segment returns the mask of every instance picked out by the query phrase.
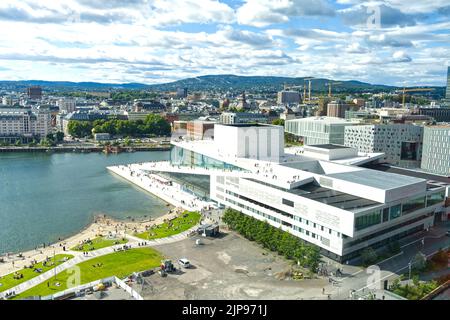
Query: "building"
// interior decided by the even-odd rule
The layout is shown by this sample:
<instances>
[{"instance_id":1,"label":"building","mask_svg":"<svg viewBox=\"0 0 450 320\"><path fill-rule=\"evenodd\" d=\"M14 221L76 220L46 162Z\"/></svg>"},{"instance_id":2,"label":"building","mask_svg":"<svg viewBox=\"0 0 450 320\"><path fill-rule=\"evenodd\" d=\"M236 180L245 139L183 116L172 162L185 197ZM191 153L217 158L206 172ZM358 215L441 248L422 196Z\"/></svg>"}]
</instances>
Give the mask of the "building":
<instances>
[{"instance_id":1,"label":"building","mask_svg":"<svg viewBox=\"0 0 450 320\"><path fill-rule=\"evenodd\" d=\"M260 113L240 112L235 113L229 112L223 112L219 117L219 122L223 124L231 124L254 123L267 123L269 118L265 115Z\"/></svg>"},{"instance_id":2,"label":"building","mask_svg":"<svg viewBox=\"0 0 450 320\"><path fill-rule=\"evenodd\" d=\"M450 175L450 125L439 125L435 126L424 126L423 143L423 151L421 167L424 170L428 172L449 177Z\"/></svg>"},{"instance_id":3,"label":"building","mask_svg":"<svg viewBox=\"0 0 450 320\"><path fill-rule=\"evenodd\" d=\"M277 101L278 104L296 104L300 103L300 96L299 92L295 91L288 91L285 90L278 92Z\"/></svg>"},{"instance_id":4,"label":"building","mask_svg":"<svg viewBox=\"0 0 450 320\"><path fill-rule=\"evenodd\" d=\"M446 94L445 96L447 100L450 100L450 66L448 67L447 76L447 81Z\"/></svg>"},{"instance_id":5,"label":"building","mask_svg":"<svg viewBox=\"0 0 450 320\"><path fill-rule=\"evenodd\" d=\"M433 117L436 121L437 122L450 122L450 108L419 108L419 114Z\"/></svg>"},{"instance_id":6,"label":"building","mask_svg":"<svg viewBox=\"0 0 450 320\"><path fill-rule=\"evenodd\" d=\"M173 122L173 126L172 128L174 132L177 132L181 134L179 135L183 135L186 134L187 129L187 125L188 121L178 120Z\"/></svg>"},{"instance_id":7,"label":"building","mask_svg":"<svg viewBox=\"0 0 450 320\"><path fill-rule=\"evenodd\" d=\"M216 122L212 121L193 120L195 121L188 121L186 127L187 138L191 140L198 140L209 139L213 138L214 134L214 126Z\"/></svg>"},{"instance_id":8,"label":"building","mask_svg":"<svg viewBox=\"0 0 450 320\"><path fill-rule=\"evenodd\" d=\"M126 115L128 120L131 121L135 121L140 120L145 121L148 115L154 114L153 112L147 111L143 111L135 112L129 111L124 113Z\"/></svg>"},{"instance_id":9,"label":"building","mask_svg":"<svg viewBox=\"0 0 450 320\"><path fill-rule=\"evenodd\" d=\"M249 104L247 102L245 92L242 92L242 95L239 97L238 102L237 108L240 109L244 110L248 108L249 106Z\"/></svg>"},{"instance_id":10,"label":"building","mask_svg":"<svg viewBox=\"0 0 450 320\"><path fill-rule=\"evenodd\" d=\"M445 186L431 183L424 179L373 170L357 166L375 161L383 154L359 155L354 149L329 144L307 147L304 154L289 153L289 149L284 149L283 127L264 125L236 125L216 125L214 140L192 141L172 141L173 146L170 156L170 165L154 163L148 168L153 172L183 172L187 174L209 175L209 198L220 206L233 208L251 217L268 223L321 248L321 253L341 262L359 256L366 247L378 248L433 226L438 214L444 212Z\"/></svg>"},{"instance_id":11,"label":"building","mask_svg":"<svg viewBox=\"0 0 450 320\"><path fill-rule=\"evenodd\" d=\"M70 113L74 112L76 109L76 103L74 99L59 99L58 102L59 111L67 114Z\"/></svg>"},{"instance_id":12,"label":"building","mask_svg":"<svg viewBox=\"0 0 450 320\"><path fill-rule=\"evenodd\" d=\"M0 141L10 143L14 143L18 140L25 143L30 142L34 139L39 140L46 137L51 131L51 113L46 109L38 109L33 111L27 108L0 108Z\"/></svg>"},{"instance_id":13,"label":"building","mask_svg":"<svg viewBox=\"0 0 450 320\"><path fill-rule=\"evenodd\" d=\"M38 100L42 99L42 88L39 86L32 86L28 88L27 89L27 95L29 99L34 100Z\"/></svg>"},{"instance_id":14,"label":"building","mask_svg":"<svg viewBox=\"0 0 450 320\"><path fill-rule=\"evenodd\" d=\"M384 152L384 161L393 165L408 168L416 168L420 167L420 162L422 154L423 127L410 124L378 124L376 125L363 125L348 127L345 128L344 141L345 146L356 148L359 152L366 153Z\"/></svg>"},{"instance_id":15,"label":"building","mask_svg":"<svg viewBox=\"0 0 450 320\"><path fill-rule=\"evenodd\" d=\"M186 88L178 88L177 91L177 98L187 98L188 96L188 89Z\"/></svg>"},{"instance_id":16,"label":"building","mask_svg":"<svg viewBox=\"0 0 450 320\"><path fill-rule=\"evenodd\" d=\"M285 131L301 138L302 142L307 145L322 144L344 144L344 130L346 126L351 126L359 124L359 122L341 119L342 118L330 117L310 117L306 118L289 120L285 122Z\"/></svg>"},{"instance_id":17,"label":"building","mask_svg":"<svg viewBox=\"0 0 450 320\"><path fill-rule=\"evenodd\" d=\"M340 101L333 101L327 104L327 116L330 117L345 118L345 112L349 110L350 110L351 106Z\"/></svg>"}]
</instances>

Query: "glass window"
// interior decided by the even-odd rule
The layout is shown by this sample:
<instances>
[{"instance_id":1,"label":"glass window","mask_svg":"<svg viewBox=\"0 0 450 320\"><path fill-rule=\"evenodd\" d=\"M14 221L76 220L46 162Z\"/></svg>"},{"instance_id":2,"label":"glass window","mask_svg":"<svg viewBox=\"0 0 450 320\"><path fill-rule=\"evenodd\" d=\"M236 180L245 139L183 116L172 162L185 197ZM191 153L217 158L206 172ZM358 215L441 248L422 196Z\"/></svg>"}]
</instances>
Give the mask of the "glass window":
<instances>
[{"instance_id":1,"label":"glass window","mask_svg":"<svg viewBox=\"0 0 450 320\"><path fill-rule=\"evenodd\" d=\"M402 209L403 214L407 214L423 208L425 208L425 196L423 196L410 200L403 204Z\"/></svg>"},{"instance_id":2,"label":"glass window","mask_svg":"<svg viewBox=\"0 0 450 320\"><path fill-rule=\"evenodd\" d=\"M381 211L376 211L356 218L355 223L355 229L357 230L361 230L380 223L381 221Z\"/></svg>"},{"instance_id":3,"label":"glass window","mask_svg":"<svg viewBox=\"0 0 450 320\"><path fill-rule=\"evenodd\" d=\"M390 220L400 217L401 213L401 204L394 206L390 208Z\"/></svg>"},{"instance_id":4,"label":"glass window","mask_svg":"<svg viewBox=\"0 0 450 320\"><path fill-rule=\"evenodd\" d=\"M383 222L385 222L389 220L389 208L384 208L383 211Z\"/></svg>"},{"instance_id":5,"label":"glass window","mask_svg":"<svg viewBox=\"0 0 450 320\"><path fill-rule=\"evenodd\" d=\"M284 199L283 197L282 202L282 204L292 207L294 207L294 202L290 200Z\"/></svg>"},{"instance_id":6,"label":"glass window","mask_svg":"<svg viewBox=\"0 0 450 320\"><path fill-rule=\"evenodd\" d=\"M427 207L437 204L444 201L445 197L445 191L442 191L440 192L427 195Z\"/></svg>"}]
</instances>

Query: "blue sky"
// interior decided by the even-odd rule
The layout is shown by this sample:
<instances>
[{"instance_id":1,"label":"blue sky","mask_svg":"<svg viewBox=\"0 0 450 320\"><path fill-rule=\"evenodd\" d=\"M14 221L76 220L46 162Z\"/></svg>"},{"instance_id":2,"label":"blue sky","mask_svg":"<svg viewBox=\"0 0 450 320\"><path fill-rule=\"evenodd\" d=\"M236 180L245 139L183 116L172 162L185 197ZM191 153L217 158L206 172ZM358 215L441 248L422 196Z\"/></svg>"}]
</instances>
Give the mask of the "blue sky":
<instances>
[{"instance_id":1,"label":"blue sky","mask_svg":"<svg viewBox=\"0 0 450 320\"><path fill-rule=\"evenodd\" d=\"M383 0L375 1L353 0L135 0L1 0L0 8L0 80L40 79L44 80L159 83L210 74L310 76L398 85L445 85L447 66L450 62L450 4L448 0Z\"/></svg>"}]
</instances>

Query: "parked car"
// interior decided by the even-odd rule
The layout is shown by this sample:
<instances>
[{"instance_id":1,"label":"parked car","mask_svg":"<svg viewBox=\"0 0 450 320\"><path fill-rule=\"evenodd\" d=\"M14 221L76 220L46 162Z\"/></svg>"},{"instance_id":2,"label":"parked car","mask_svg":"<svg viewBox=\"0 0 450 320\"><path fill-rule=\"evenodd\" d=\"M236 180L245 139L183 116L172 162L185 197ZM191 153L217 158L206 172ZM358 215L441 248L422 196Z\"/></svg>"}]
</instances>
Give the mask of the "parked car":
<instances>
[{"instance_id":1,"label":"parked car","mask_svg":"<svg viewBox=\"0 0 450 320\"><path fill-rule=\"evenodd\" d=\"M182 259L178 259L180 260L178 261L180 265L184 268L190 268L191 265L189 260L185 258L180 258Z\"/></svg>"}]
</instances>

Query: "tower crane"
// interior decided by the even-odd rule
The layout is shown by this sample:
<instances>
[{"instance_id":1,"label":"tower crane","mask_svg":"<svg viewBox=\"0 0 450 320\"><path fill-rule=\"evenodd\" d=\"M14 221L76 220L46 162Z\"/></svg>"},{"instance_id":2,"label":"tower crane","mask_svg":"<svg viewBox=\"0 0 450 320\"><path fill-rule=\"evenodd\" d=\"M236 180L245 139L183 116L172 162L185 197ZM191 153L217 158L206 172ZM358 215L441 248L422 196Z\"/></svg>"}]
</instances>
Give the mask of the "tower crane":
<instances>
[{"instance_id":1,"label":"tower crane","mask_svg":"<svg viewBox=\"0 0 450 320\"><path fill-rule=\"evenodd\" d=\"M409 89L403 88L402 92L403 94L402 100L402 104L403 108L405 106L405 102L406 92L416 92L429 91L433 91L436 89L432 88L417 88Z\"/></svg>"},{"instance_id":2,"label":"tower crane","mask_svg":"<svg viewBox=\"0 0 450 320\"><path fill-rule=\"evenodd\" d=\"M330 83L325 83L325 86L328 86L329 91L328 93L328 97L330 97L331 99L332 95L332 86L334 85L338 85L343 83L341 82L328 82Z\"/></svg>"},{"instance_id":3,"label":"tower crane","mask_svg":"<svg viewBox=\"0 0 450 320\"><path fill-rule=\"evenodd\" d=\"M316 79L313 77L307 77L309 78L304 78L304 81L308 81L308 101L311 101L311 80ZM306 97L306 87L305 85L304 94Z\"/></svg>"}]
</instances>

